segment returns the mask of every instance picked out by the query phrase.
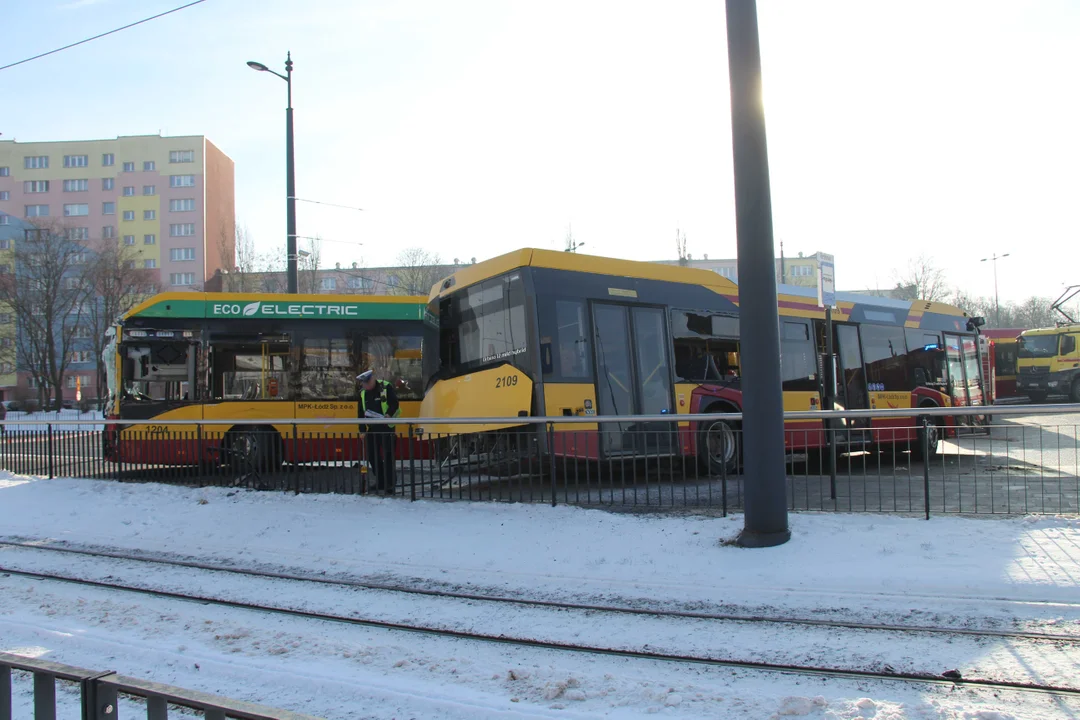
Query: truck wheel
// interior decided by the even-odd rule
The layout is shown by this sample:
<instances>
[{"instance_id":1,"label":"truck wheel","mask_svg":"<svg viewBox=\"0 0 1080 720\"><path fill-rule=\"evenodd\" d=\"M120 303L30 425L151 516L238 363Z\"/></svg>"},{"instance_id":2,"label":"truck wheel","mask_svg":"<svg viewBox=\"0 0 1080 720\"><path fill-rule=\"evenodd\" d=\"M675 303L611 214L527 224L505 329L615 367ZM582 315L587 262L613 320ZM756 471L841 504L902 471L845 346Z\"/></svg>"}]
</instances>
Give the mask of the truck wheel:
<instances>
[{"instance_id":1,"label":"truck wheel","mask_svg":"<svg viewBox=\"0 0 1080 720\"><path fill-rule=\"evenodd\" d=\"M1080 378L1076 378L1071 386L1070 399L1073 403L1080 403Z\"/></svg>"}]
</instances>

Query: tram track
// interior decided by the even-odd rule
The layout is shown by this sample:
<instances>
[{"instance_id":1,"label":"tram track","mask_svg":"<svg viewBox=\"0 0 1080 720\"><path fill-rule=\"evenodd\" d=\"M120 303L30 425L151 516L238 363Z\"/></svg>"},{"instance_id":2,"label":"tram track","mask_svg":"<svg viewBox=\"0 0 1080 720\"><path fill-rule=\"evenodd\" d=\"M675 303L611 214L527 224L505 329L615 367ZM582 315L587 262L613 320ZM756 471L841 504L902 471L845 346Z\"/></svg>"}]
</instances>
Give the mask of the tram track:
<instances>
[{"instance_id":1,"label":"tram track","mask_svg":"<svg viewBox=\"0 0 1080 720\"><path fill-rule=\"evenodd\" d=\"M1004 690L1080 699L1080 687L1076 687L976 677L947 677L925 673L896 671L890 668L878 670L794 664L664 652L651 650L574 643L404 623L271 605L261 603L145 587L119 582L96 580L49 572L40 572L0 566L0 574L40 581L66 584L164 599L320 622L324 622L468 641L489 643L535 649L624 658L634 660L667 662L804 676L863 681L869 680L898 682L928 686L964 687L973 689Z\"/></svg>"},{"instance_id":2,"label":"tram track","mask_svg":"<svg viewBox=\"0 0 1080 720\"><path fill-rule=\"evenodd\" d=\"M18 549L139 563L158 566L198 570L266 580L279 580L356 590L377 591L424 597L558 610L675 619L865 631L1019 640L1074 644L1080 644L1080 634L1053 633L1009 630L885 623L870 623L842 620L739 613L721 613L684 610L665 610L636 606L561 601L430 588L398 583L379 582L250 568L192 560L172 559L106 550L94 550L29 542L0 540L0 548L9 547Z\"/></svg>"}]
</instances>

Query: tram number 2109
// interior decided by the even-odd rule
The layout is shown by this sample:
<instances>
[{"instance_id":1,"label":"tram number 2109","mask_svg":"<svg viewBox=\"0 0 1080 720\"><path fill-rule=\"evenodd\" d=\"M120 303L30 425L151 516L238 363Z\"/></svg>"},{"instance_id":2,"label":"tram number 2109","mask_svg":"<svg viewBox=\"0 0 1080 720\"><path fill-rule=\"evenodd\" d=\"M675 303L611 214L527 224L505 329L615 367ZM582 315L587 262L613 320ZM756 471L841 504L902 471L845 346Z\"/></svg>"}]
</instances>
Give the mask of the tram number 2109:
<instances>
[{"instance_id":1,"label":"tram number 2109","mask_svg":"<svg viewBox=\"0 0 1080 720\"><path fill-rule=\"evenodd\" d=\"M507 376L501 376L496 378L496 389L518 385L518 375L509 375Z\"/></svg>"}]
</instances>

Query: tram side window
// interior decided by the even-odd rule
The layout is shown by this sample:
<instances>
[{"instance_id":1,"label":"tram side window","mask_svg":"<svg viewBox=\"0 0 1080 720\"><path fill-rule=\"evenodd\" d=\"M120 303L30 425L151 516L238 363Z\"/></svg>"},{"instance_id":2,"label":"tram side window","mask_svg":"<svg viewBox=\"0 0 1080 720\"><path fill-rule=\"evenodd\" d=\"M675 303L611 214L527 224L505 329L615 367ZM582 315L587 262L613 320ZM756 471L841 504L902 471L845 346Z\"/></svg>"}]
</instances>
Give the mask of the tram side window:
<instances>
[{"instance_id":1,"label":"tram side window","mask_svg":"<svg viewBox=\"0 0 1080 720\"><path fill-rule=\"evenodd\" d=\"M423 396L422 339L418 336L362 335L359 339L360 351L355 375L367 369L375 369L376 377L388 381L393 385L400 400L420 400ZM354 373L350 372L350 383L354 383Z\"/></svg>"},{"instance_id":2,"label":"tram side window","mask_svg":"<svg viewBox=\"0 0 1080 720\"><path fill-rule=\"evenodd\" d=\"M217 337L212 339L211 386L213 398L221 400L289 400L292 395L289 378L293 366L288 339L277 337Z\"/></svg>"},{"instance_id":3,"label":"tram side window","mask_svg":"<svg viewBox=\"0 0 1080 720\"><path fill-rule=\"evenodd\" d=\"M945 365L945 355L940 334L916 329L907 329L905 333L909 350L908 357L908 369L911 374L909 379L912 387L917 387L923 384L930 387L944 388L946 384Z\"/></svg>"},{"instance_id":4,"label":"tram side window","mask_svg":"<svg viewBox=\"0 0 1080 720\"><path fill-rule=\"evenodd\" d=\"M357 363L352 359L350 339L343 337L324 337L312 338L304 338L302 345L300 381L300 396L305 399L340 399L355 396L355 380Z\"/></svg>"},{"instance_id":5,"label":"tram side window","mask_svg":"<svg viewBox=\"0 0 1080 720\"><path fill-rule=\"evenodd\" d=\"M868 383L878 385L886 391L904 391L909 389L910 378L909 373L905 332L903 328L866 324L861 324L860 333Z\"/></svg>"},{"instance_id":6,"label":"tram side window","mask_svg":"<svg viewBox=\"0 0 1080 720\"><path fill-rule=\"evenodd\" d=\"M579 301L557 300L555 304L557 331L559 371L562 377L576 379L591 377L591 360L585 304Z\"/></svg>"},{"instance_id":7,"label":"tram side window","mask_svg":"<svg viewBox=\"0 0 1080 720\"><path fill-rule=\"evenodd\" d=\"M737 318L676 310L671 310L671 323L675 360L676 381L694 383L718 383L739 375L738 358L739 322Z\"/></svg>"},{"instance_id":8,"label":"tram side window","mask_svg":"<svg viewBox=\"0 0 1080 720\"><path fill-rule=\"evenodd\" d=\"M783 389L787 391L817 391L817 359L808 324L804 321L794 322L785 320L782 324L781 345L781 364Z\"/></svg>"}]
</instances>

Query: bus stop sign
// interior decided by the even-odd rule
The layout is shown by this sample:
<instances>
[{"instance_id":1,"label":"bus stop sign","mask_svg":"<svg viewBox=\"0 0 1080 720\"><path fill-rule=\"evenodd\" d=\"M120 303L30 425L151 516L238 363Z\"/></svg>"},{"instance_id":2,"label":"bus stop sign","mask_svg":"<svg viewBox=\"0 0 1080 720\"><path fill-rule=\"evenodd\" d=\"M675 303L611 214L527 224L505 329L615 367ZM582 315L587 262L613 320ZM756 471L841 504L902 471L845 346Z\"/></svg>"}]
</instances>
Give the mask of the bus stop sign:
<instances>
[{"instance_id":1,"label":"bus stop sign","mask_svg":"<svg viewBox=\"0 0 1080 720\"><path fill-rule=\"evenodd\" d=\"M818 305L821 307L831 308L835 307L835 297L834 256L830 254L819 253L818 294Z\"/></svg>"}]
</instances>

